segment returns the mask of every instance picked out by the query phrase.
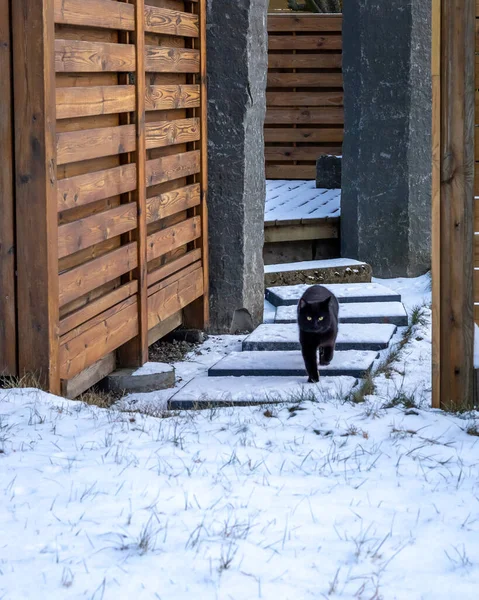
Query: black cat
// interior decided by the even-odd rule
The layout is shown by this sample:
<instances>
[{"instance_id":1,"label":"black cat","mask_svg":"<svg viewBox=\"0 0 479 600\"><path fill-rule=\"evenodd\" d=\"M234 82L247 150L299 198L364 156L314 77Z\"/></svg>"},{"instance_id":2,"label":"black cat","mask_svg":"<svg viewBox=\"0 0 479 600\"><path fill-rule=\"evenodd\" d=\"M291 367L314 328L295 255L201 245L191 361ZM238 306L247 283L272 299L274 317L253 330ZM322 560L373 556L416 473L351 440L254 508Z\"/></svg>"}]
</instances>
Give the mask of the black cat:
<instances>
[{"instance_id":1,"label":"black cat","mask_svg":"<svg viewBox=\"0 0 479 600\"><path fill-rule=\"evenodd\" d=\"M308 383L319 382L318 363L317 356L319 347L320 365L328 366L333 358L338 330L338 318L339 306L337 298L326 287L319 285L313 285L303 295L298 304L298 322L301 348L306 370L309 376Z\"/></svg>"}]
</instances>

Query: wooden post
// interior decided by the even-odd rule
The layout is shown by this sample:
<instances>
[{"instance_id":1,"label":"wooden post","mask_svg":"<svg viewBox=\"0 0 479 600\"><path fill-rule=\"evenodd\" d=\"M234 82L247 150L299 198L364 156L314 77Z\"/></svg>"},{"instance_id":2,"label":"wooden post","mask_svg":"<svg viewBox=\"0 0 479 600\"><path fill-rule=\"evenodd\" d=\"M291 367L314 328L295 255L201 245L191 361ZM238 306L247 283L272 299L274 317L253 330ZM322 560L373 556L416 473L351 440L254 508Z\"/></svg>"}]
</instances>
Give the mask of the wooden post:
<instances>
[{"instance_id":1,"label":"wooden post","mask_svg":"<svg viewBox=\"0 0 479 600\"><path fill-rule=\"evenodd\" d=\"M58 361L58 349L59 343L58 236L56 177L54 21L54 0L15 0L12 4L14 61L13 65L15 114L14 127L16 178L17 279L19 373L36 372L53 393L60 393Z\"/></svg>"},{"instance_id":2,"label":"wooden post","mask_svg":"<svg viewBox=\"0 0 479 600\"><path fill-rule=\"evenodd\" d=\"M13 173L12 107L11 68L12 52L10 34L10 0L0 0L0 71L3 81L2 89L0 93L0 244L0 375L15 375L17 371L16 357L15 274L15 235Z\"/></svg>"},{"instance_id":3,"label":"wooden post","mask_svg":"<svg viewBox=\"0 0 479 600\"><path fill-rule=\"evenodd\" d=\"M433 261L434 343L433 358L434 380L433 405L448 409L460 408L471 401L473 392L473 340L474 332L473 309L473 219L474 133L474 92L475 0L442 0L440 8L441 37L440 80L440 197L435 188L433 196ZM434 5L436 27L439 7L437 1ZM436 93L439 77L436 64ZM438 143L436 130L434 143Z\"/></svg>"}]
</instances>

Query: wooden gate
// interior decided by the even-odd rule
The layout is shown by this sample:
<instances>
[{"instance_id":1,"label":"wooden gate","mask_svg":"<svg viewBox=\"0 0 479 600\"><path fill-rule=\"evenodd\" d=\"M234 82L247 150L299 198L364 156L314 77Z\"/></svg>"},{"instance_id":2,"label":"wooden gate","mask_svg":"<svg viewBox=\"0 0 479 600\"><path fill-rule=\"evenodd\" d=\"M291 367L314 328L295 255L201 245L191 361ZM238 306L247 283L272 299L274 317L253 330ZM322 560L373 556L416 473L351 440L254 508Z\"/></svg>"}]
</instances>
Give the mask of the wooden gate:
<instances>
[{"instance_id":1,"label":"wooden gate","mask_svg":"<svg viewBox=\"0 0 479 600\"><path fill-rule=\"evenodd\" d=\"M207 282L205 0L83 0L16 0L11 4L13 13L17 239L19 370L48 373L48 388L72 396L120 365L139 366L147 360L149 345L183 322L202 327L208 319Z\"/></svg>"}]
</instances>

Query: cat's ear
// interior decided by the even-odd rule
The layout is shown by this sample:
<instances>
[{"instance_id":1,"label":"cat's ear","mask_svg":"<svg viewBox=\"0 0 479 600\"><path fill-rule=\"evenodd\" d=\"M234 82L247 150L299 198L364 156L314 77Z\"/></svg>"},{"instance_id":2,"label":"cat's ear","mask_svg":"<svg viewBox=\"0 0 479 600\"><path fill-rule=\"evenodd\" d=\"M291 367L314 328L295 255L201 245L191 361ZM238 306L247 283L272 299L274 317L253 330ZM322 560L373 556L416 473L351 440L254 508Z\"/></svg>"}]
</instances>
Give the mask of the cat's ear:
<instances>
[{"instance_id":1,"label":"cat's ear","mask_svg":"<svg viewBox=\"0 0 479 600\"><path fill-rule=\"evenodd\" d=\"M303 309L307 304L307 303L302 297L299 302L299 309Z\"/></svg>"},{"instance_id":2,"label":"cat's ear","mask_svg":"<svg viewBox=\"0 0 479 600\"><path fill-rule=\"evenodd\" d=\"M329 297L323 302L323 306L328 307L331 301L332 296L331 298L331 296Z\"/></svg>"}]
</instances>

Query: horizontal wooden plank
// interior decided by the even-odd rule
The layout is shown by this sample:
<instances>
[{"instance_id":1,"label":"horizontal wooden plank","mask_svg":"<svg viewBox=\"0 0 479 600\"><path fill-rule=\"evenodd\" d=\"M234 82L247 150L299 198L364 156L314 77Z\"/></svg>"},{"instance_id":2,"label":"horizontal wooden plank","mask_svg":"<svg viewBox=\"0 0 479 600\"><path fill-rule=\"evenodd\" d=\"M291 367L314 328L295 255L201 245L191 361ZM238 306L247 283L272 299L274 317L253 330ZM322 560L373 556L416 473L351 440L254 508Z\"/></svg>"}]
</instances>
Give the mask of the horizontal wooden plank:
<instances>
[{"instance_id":1,"label":"horizontal wooden plank","mask_svg":"<svg viewBox=\"0 0 479 600\"><path fill-rule=\"evenodd\" d=\"M155 85L148 86L146 90L145 107L147 111L156 110L178 109L187 108L195 108L200 106L200 85Z\"/></svg>"},{"instance_id":2,"label":"horizontal wooden plank","mask_svg":"<svg viewBox=\"0 0 479 600\"><path fill-rule=\"evenodd\" d=\"M159 323L148 331L148 344L149 346L153 344L157 341L164 337L169 333L183 324L183 311L181 310L167 318Z\"/></svg>"},{"instance_id":3,"label":"horizontal wooden plank","mask_svg":"<svg viewBox=\"0 0 479 600\"><path fill-rule=\"evenodd\" d=\"M135 27L134 16L134 6L126 4L121 2L109 0L55 0L54 7L54 15L55 23L67 25L76 25L128 31L134 31Z\"/></svg>"},{"instance_id":4,"label":"horizontal wooden plank","mask_svg":"<svg viewBox=\"0 0 479 600\"><path fill-rule=\"evenodd\" d=\"M285 14L271 15L268 15L267 29L269 33L282 32L291 32L296 31L307 32L311 31L320 32L342 32L342 16L332 15L297 15Z\"/></svg>"},{"instance_id":5,"label":"horizontal wooden plank","mask_svg":"<svg viewBox=\"0 0 479 600\"><path fill-rule=\"evenodd\" d=\"M181 48L174 48L146 45L145 68L146 72L169 73L199 73L200 65L200 54L198 50Z\"/></svg>"},{"instance_id":6,"label":"horizontal wooden plank","mask_svg":"<svg viewBox=\"0 0 479 600\"><path fill-rule=\"evenodd\" d=\"M66 256L103 241L123 234L129 232L137 227L137 213L138 211L136 203L131 202L97 214L60 226L58 232L58 255L60 259Z\"/></svg>"},{"instance_id":7,"label":"horizontal wooden plank","mask_svg":"<svg viewBox=\"0 0 479 600\"><path fill-rule=\"evenodd\" d=\"M136 243L130 243L99 257L63 273L59 276L60 300L60 306L65 305L74 300L132 270L137 267L137 247Z\"/></svg>"},{"instance_id":8,"label":"horizontal wooden plank","mask_svg":"<svg viewBox=\"0 0 479 600\"><path fill-rule=\"evenodd\" d=\"M342 54L338 53L326 54L327 53L309 54L296 54L286 53L284 54L269 54L268 59L268 68L271 69L279 68L284 69L339 69L342 65ZM317 78L320 79L320 74L316 74Z\"/></svg>"},{"instance_id":9,"label":"horizontal wooden plank","mask_svg":"<svg viewBox=\"0 0 479 600\"><path fill-rule=\"evenodd\" d=\"M200 264L196 269L172 280L163 282L164 286L148 298L148 328L151 329L195 300L203 294L203 270Z\"/></svg>"},{"instance_id":10,"label":"horizontal wooden plank","mask_svg":"<svg viewBox=\"0 0 479 600\"><path fill-rule=\"evenodd\" d=\"M136 189L136 164L128 164L122 166L59 180L57 186L57 203L59 212L74 208L132 191Z\"/></svg>"},{"instance_id":11,"label":"horizontal wooden plank","mask_svg":"<svg viewBox=\"0 0 479 600\"><path fill-rule=\"evenodd\" d=\"M151 186L177 179L194 175L200 171L200 151L191 151L184 153L163 157L153 160L147 161L146 168L147 186Z\"/></svg>"},{"instance_id":12,"label":"horizontal wooden plank","mask_svg":"<svg viewBox=\"0 0 479 600\"><path fill-rule=\"evenodd\" d=\"M62 385L61 392L63 398L74 399L101 381L116 369L116 352L111 352L77 375L68 380L62 380Z\"/></svg>"},{"instance_id":13,"label":"horizontal wooden plank","mask_svg":"<svg viewBox=\"0 0 479 600\"><path fill-rule=\"evenodd\" d=\"M309 225L285 226L277 226L265 228L265 243L273 243L297 241L327 239L337 239L339 236L339 231L338 218L330 221L326 220L320 224Z\"/></svg>"},{"instance_id":14,"label":"horizontal wooden plank","mask_svg":"<svg viewBox=\"0 0 479 600\"><path fill-rule=\"evenodd\" d=\"M64 317L60 322L60 337L64 335L105 311L136 294L138 289L138 282L134 280L104 295L100 298L88 304Z\"/></svg>"},{"instance_id":15,"label":"horizontal wooden plank","mask_svg":"<svg viewBox=\"0 0 479 600\"><path fill-rule=\"evenodd\" d=\"M145 5L145 32L169 35L191 37L195 38L199 37L199 19L197 15L174 10L147 5Z\"/></svg>"},{"instance_id":16,"label":"horizontal wooden plank","mask_svg":"<svg viewBox=\"0 0 479 600\"><path fill-rule=\"evenodd\" d=\"M266 164L266 179L278 179L285 180L289 179L293 180L297 179L306 180L314 180L316 177L316 165L270 165Z\"/></svg>"},{"instance_id":17,"label":"horizontal wooden plank","mask_svg":"<svg viewBox=\"0 0 479 600\"><path fill-rule=\"evenodd\" d=\"M68 72L72 73L83 72L135 72L135 46L127 44L105 43L74 40L69 40L57 39L55 42L55 68L56 72Z\"/></svg>"},{"instance_id":18,"label":"horizontal wooden plank","mask_svg":"<svg viewBox=\"0 0 479 600\"><path fill-rule=\"evenodd\" d=\"M479 198L475 198L474 203L474 221L475 225L474 227L474 231L479 233Z\"/></svg>"},{"instance_id":19,"label":"horizontal wooden plank","mask_svg":"<svg viewBox=\"0 0 479 600\"><path fill-rule=\"evenodd\" d=\"M137 301L105 319L72 340L60 346L60 378L65 379L70 379L97 361L106 354L115 350L138 334L138 320Z\"/></svg>"},{"instance_id":20,"label":"horizontal wooden plank","mask_svg":"<svg viewBox=\"0 0 479 600\"><path fill-rule=\"evenodd\" d=\"M115 127L108 127L69 132L57 134L57 165L136 151L136 128L134 124ZM148 149L197 141L200 137L200 122L198 118L193 118L173 121L164 121L145 124L146 145Z\"/></svg>"},{"instance_id":21,"label":"horizontal wooden plank","mask_svg":"<svg viewBox=\"0 0 479 600\"><path fill-rule=\"evenodd\" d=\"M197 239L201 236L201 218L197 216L159 231L147 237L147 261L153 260Z\"/></svg>"},{"instance_id":22,"label":"horizontal wooden plank","mask_svg":"<svg viewBox=\"0 0 479 600\"><path fill-rule=\"evenodd\" d=\"M201 249L198 248L185 254L179 258L169 262L148 274L148 285L150 286L164 279L198 261L201 260Z\"/></svg>"},{"instance_id":23,"label":"horizontal wooden plank","mask_svg":"<svg viewBox=\"0 0 479 600\"><path fill-rule=\"evenodd\" d=\"M344 95L342 91L323 92L313 91L294 92L296 91L279 92L275 91L266 93L268 107L289 106L308 106L312 107L321 106L342 106L344 102Z\"/></svg>"},{"instance_id":24,"label":"horizontal wooden plank","mask_svg":"<svg viewBox=\"0 0 479 600\"><path fill-rule=\"evenodd\" d=\"M475 267L474 272L474 301L475 303L479 303L479 269Z\"/></svg>"},{"instance_id":25,"label":"horizontal wooden plank","mask_svg":"<svg viewBox=\"0 0 479 600\"><path fill-rule=\"evenodd\" d=\"M308 142L312 143L333 142L342 142L344 133L343 128L295 128L291 127L271 128L265 127L264 132L265 143L271 143L278 142L282 143L289 142Z\"/></svg>"},{"instance_id":26,"label":"horizontal wooden plank","mask_svg":"<svg viewBox=\"0 0 479 600\"><path fill-rule=\"evenodd\" d=\"M321 35L303 35L299 36L293 35L269 35L268 40L268 46L269 50L342 50L342 39L341 35L329 35L325 36Z\"/></svg>"},{"instance_id":27,"label":"horizontal wooden plank","mask_svg":"<svg viewBox=\"0 0 479 600\"><path fill-rule=\"evenodd\" d=\"M341 72L301 73L286 73L274 72L268 71L267 82L268 88L295 88L310 87L319 88L324 87L328 88L337 87L342 88L343 82L343 76Z\"/></svg>"},{"instance_id":28,"label":"horizontal wooden plank","mask_svg":"<svg viewBox=\"0 0 479 600\"><path fill-rule=\"evenodd\" d=\"M344 111L342 107L325 107L323 108L268 108L265 121L265 125L276 124L344 124Z\"/></svg>"},{"instance_id":29,"label":"horizontal wooden plank","mask_svg":"<svg viewBox=\"0 0 479 600\"><path fill-rule=\"evenodd\" d=\"M147 199L147 223L149 224L177 213L195 207L201 203L201 189L199 184L194 184L174 190L173 190L151 198Z\"/></svg>"},{"instance_id":30,"label":"horizontal wooden plank","mask_svg":"<svg viewBox=\"0 0 479 600\"><path fill-rule=\"evenodd\" d=\"M113 86L75 87L56 88L56 103L57 119L62 119L120 113L125 112L132 112L135 108L135 87L127 85Z\"/></svg>"},{"instance_id":31,"label":"horizontal wooden plank","mask_svg":"<svg viewBox=\"0 0 479 600\"><path fill-rule=\"evenodd\" d=\"M291 147L267 146L265 149L265 160L272 162L308 161L316 161L318 157L324 154L339 154L341 150L341 146L326 146L322 147L318 146Z\"/></svg>"}]
</instances>

